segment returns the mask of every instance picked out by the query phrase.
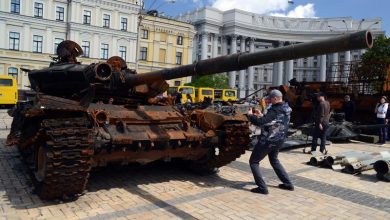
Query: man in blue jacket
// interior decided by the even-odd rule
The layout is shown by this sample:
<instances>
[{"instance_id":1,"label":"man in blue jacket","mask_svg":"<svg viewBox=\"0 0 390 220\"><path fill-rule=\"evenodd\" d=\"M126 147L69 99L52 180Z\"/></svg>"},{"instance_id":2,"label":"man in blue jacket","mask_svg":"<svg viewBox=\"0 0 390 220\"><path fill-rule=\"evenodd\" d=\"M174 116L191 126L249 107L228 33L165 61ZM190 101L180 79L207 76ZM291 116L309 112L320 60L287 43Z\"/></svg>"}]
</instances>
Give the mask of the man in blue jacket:
<instances>
[{"instance_id":1,"label":"man in blue jacket","mask_svg":"<svg viewBox=\"0 0 390 220\"><path fill-rule=\"evenodd\" d=\"M283 102L283 94L278 90L273 90L269 93L269 97L272 104L271 108L268 110L267 114L263 115L259 112L253 113L251 109L248 113L248 118L251 123L257 126L261 127L262 131L258 143L256 144L249 161L255 182L258 187L250 190L255 193L268 194L268 190L260 171L259 162L265 158L268 155L270 163L278 177L283 183L279 184L279 188L293 191L294 189L293 185L288 175L279 160L278 157L279 150L283 143L288 129L288 125L290 120L291 110L287 103Z\"/></svg>"}]
</instances>

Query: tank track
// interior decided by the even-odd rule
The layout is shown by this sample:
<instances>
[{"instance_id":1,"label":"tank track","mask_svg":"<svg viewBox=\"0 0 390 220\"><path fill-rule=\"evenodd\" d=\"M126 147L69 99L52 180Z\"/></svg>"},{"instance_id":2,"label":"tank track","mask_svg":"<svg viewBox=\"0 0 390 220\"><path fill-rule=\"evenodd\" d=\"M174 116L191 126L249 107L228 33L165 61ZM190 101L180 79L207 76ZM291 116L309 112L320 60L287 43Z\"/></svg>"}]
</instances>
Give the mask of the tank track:
<instances>
[{"instance_id":1,"label":"tank track","mask_svg":"<svg viewBox=\"0 0 390 220\"><path fill-rule=\"evenodd\" d=\"M90 122L85 118L64 118L60 119L46 119L42 121L38 136L34 144L35 147L34 152L27 161L31 168L32 177L38 196L42 199L62 199L76 196L85 190L91 167L91 157L94 151L90 148L93 141L92 130L88 127Z\"/></svg>"},{"instance_id":2,"label":"tank track","mask_svg":"<svg viewBox=\"0 0 390 220\"><path fill-rule=\"evenodd\" d=\"M223 127L224 137L224 142L222 146L218 148L218 152L215 152L215 148L212 148L209 156L198 161L195 161L192 166L196 171L205 172L214 172L215 169L226 165L234 161L242 155L248 149L250 141L250 137L249 136L250 132L249 127L247 122L225 122Z\"/></svg>"}]
</instances>

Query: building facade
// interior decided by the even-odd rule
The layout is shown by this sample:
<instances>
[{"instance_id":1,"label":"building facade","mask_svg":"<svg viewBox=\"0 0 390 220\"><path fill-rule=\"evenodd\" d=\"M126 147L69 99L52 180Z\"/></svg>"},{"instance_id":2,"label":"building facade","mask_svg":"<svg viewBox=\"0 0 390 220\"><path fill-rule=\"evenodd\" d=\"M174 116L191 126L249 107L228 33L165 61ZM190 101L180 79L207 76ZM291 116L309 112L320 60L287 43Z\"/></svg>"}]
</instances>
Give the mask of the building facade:
<instances>
[{"instance_id":1,"label":"building facade","mask_svg":"<svg viewBox=\"0 0 390 220\"><path fill-rule=\"evenodd\" d=\"M79 60L83 63L88 63L104 61L112 56L120 56L125 59L130 68L135 68L137 43L138 17L141 1L133 0L124 0L118 1L104 0L0 0L0 74L8 74L17 77L18 89L25 89L29 86L28 77L20 68L35 69L47 67L52 60L51 57L55 57L56 49L59 43L66 39L75 41L83 48L84 54Z\"/></svg>"},{"instance_id":2,"label":"building facade","mask_svg":"<svg viewBox=\"0 0 390 220\"><path fill-rule=\"evenodd\" d=\"M297 18L277 17L261 15L236 9L224 11L209 7L206 7L178 16L178 19L183 21L190 22L195 25L197 33L194 39L194 59L199 60L230 54L241 52L256 52L286 45L324 39L350 32L367 29L371 29L375 35L384 34L381 27L382 20L380 18L370 19L354 20L350 17L332 18ZM347 62L360 59L364 50L358 51L347 51L342 53L326 54L319 56L262 65L250 67L246 70L229 72L229 87L239 89L239 96L242 97L266 86L286 84L294 77L299 81L327 81L327 73L332 63L343 62Z\"/></svg>"},{"instance_id":3,"label":"building facade","mask_svg":"<svg viewBox=\"0 0 390 220\"><path fill-rule=\"evenodd\" d=\"M193 25L187 22L183 22L160 16L156 12L149 15L145 14L142 17L140 24L140 34L138 61L138 72L143 73L166 68L170 68L182 65L191 64L193 60L193 39L196 33ZM172 86L184 85L186 83L190 82L191 77L187 77L178 79L170 80L167 82Z\"/></svg>"}]
</instances>

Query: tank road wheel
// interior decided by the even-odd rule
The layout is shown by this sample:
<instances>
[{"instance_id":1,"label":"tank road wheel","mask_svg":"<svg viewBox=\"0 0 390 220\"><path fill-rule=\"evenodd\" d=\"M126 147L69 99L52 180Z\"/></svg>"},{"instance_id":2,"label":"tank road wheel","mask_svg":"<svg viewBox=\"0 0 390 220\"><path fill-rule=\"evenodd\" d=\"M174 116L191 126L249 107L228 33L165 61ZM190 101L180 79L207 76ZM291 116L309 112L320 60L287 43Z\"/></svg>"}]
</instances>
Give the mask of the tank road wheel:
<instances>
[{"instance_id":1,"label":"tank road wheel","mask_svg":"<svg viewBox=\"0 0 390 220\"><path fill-rule=\"evenodd\" d=\"M193 161L191 165L192 169L202 173L203 174L215 174L218 168L226 165L240 157L248 149L250 141L250 132L248 124L245 122L225 122L222 128L225 134L221 143L219 147L211 147L209 153L203 158L197 161Z\"/></svg>"},{"instance_id":2,"label":"tank road wheel","mask_svg":"<svg viewBox=\"0 0 390 220\"><path fill-rule=\"evenodd\" d=\"M39 182L43 182L44 178L46 174L46 166L47 158L46 151L43 146L39 146L36 155L36 166L34 172L35 179Z\"/></svg>"},{"instance_id":3,"label":"tank road wheel","mask_svg":"<svg viewBox=\"0 0 390 220\"><path fill-rule=\"evenodd\" d=\"M208 161L213 160L214 157L216 152L214 147L211 147L208 152L204 157L199 160L195 161L189 161L189 165L188 166L189 170L199 175L213 175L218 173L219 171L220 170L216 167L208 166Z\"/></svg>"},{"instance_id":4,"label":"tank road wheel","mask_svg":"<svg viewBox=\"0 0 390 220\"><path fill-rule=\"evenodd\" d=\"M82 118L70 118L66 119L51 119L43 120L41 132L43 132L42 138L39 143L35 143L35 150L33 158L34 162L32 172L32 176L38 196L42 199L62 199L71 198L83 193L86 187L91 167L91 157L93 152L90 148L92 144L92 131L88 127L87 121Z\"/></svg>"}]
</instances>

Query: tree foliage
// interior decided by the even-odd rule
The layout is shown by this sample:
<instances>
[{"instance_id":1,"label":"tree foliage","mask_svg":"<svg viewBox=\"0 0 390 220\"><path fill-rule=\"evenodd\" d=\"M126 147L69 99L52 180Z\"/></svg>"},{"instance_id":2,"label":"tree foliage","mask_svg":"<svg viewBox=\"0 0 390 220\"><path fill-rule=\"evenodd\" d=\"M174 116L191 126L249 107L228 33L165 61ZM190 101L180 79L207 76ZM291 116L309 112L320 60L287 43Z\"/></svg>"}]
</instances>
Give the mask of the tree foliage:
<instances>
[{"instance_id":1,"label":"tree foliage","mask_svg":"<svg viewBox=\"0 0 390 220\"><path fill-rule=\"evenodd\" d=\"M359 68L359 78L368 80L369 79L384 80L385 75L387 68L390 63L390 39L385 36L378 36L374 41L374 46L366 51L363 55L361 64Z\"/></svg>"},{"instance_id":2,"label":"tree foliage","mask_svg":"<svg viewBox=\"0 0 390 220\"><path fill-rule=\"evenodd\" d=\"M378 36L374 41L374 46L366 51L362 56L362 60L357 70L357 75L358 79L366 82L374 89L379 92L381 91L383 87L386 80L387 76L387 72L390 65L390 39L385 36Z\"/></svg>"},{"instance_id":3,"label":"tree foliage","mask_svg":"<svg viewBox=\"0 0 390 220\"><path fill-rule=\"evenodd\" d=\"M390 63L390 39L385 36L381 35L382 36L378 36L374 41L374 44L372 48L368 49L366 53L363 54L362 60L363 62L368 61L377 60L383 62Z\"/></svg>"},{"instance_id":4,"label":"tree foliage","mask_svg":"<svg viewBox=\"0 0 390 220\"><path fill-rule=\"evenodd\" d=\"M216 74L212 75L208 75L197 77L193 82L185 84L185 85L197 87L208 87L222 89L227 89L229 88L228 77L225 75L227 74Z\"/></svg>"}]
</instances>

